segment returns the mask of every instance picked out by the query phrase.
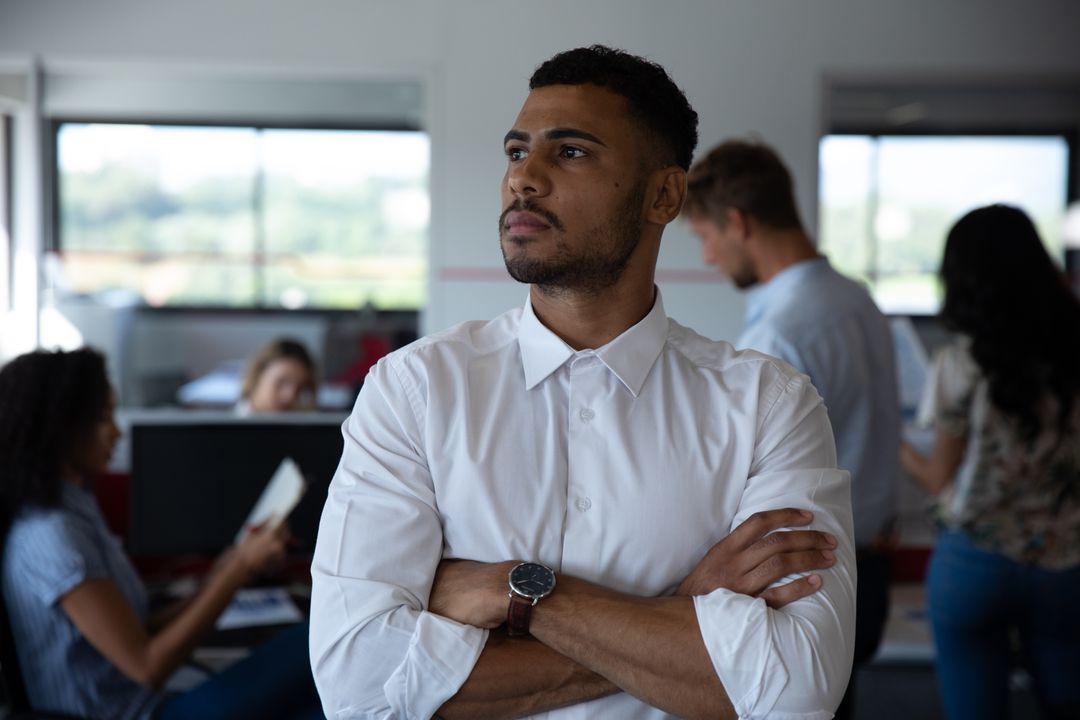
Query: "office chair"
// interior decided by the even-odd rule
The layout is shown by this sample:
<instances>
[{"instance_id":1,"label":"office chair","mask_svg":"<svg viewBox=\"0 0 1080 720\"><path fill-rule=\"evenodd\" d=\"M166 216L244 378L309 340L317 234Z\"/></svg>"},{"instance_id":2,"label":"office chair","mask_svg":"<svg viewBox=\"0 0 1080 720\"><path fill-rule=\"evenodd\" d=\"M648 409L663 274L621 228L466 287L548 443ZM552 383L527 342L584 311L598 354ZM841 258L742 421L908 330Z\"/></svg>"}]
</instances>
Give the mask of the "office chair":
<instances>
[{"instance_id":1,"label":"office chair","mask_svg":"<svg viewBox=\"0 0 1080 720\"><path fill-rule=\"evenodd\" d=\"M7 703L7 713L0 716L8 720L86 720L70 715L47 711L38 711L33 709L29 700L24 678L19 662L6 604L0 596L0 677L2 677ZM2 547L0 547L0 557L2 557Z\"/></svg>"}]
</instances>

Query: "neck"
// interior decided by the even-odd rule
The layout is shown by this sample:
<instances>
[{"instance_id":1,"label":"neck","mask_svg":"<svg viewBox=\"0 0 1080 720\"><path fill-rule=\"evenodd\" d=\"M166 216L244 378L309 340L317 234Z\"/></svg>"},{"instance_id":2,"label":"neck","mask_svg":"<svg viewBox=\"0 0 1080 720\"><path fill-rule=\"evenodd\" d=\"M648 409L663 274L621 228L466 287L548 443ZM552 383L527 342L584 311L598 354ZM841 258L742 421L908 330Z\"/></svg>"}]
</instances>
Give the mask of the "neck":
<instances>
[{"instance_id":1,"label":"neck","mask_svg":"<svg viewBox=\"0 0 1080 720\"><path fill-rule=\"evenodd\" d=\"M800 229L786 230L769 230L759 229L756 239L755 250L752 256L759 281L765 283L784 270L795 264L820 257L807 235Z\"/></svg>"},{"instance_id":2,"label":"neck","mask_svg":"<svg viewBox=\"0 0 1080 720\"><path fill-rule=\"evenodd\" d=\"M83 488L87 488L87 481L83 474L78 472L70 466L64 466L61 471L61 480L77 487Z\"/></svg>"},{"instance_id":3,"label":"neck","mask_svg":"<svg viewBox=\"0 0 1080 720\"><path fill-rule=\"evenodd\" d=\"M567 290L547 291L536 286L531 286L530 297L534 313L541 322L575 350L599 348L611 341L644 318L652 309L655 299L655 291L652 273L633 282L620 282L615 286L599 291L584 293Z\"/></svg>"}]
</instances>

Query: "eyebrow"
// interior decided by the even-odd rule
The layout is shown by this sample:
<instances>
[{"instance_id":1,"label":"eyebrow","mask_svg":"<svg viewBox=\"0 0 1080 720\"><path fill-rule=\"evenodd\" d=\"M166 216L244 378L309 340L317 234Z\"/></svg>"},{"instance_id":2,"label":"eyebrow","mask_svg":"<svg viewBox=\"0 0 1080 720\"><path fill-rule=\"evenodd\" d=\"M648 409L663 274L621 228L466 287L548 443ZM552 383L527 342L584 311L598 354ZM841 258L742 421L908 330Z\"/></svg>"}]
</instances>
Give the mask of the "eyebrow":
<instances>
[{"instance_id":1,"label":"eyebrow","mask_svg":"<svg viewBox=\"0 0 1080 720\"><path fill-rule=\"evenodd\" d=\"M607 147L606 143L596 136L583 130L572 128L555 128L543 132L543 138L550 140L573 138L585 140L599 145L603 147ZM527 142L531 139L531 135L526 132L518 130L510 130L504 137L504 145L513 140Z\"/></svg>"}]
</instances>

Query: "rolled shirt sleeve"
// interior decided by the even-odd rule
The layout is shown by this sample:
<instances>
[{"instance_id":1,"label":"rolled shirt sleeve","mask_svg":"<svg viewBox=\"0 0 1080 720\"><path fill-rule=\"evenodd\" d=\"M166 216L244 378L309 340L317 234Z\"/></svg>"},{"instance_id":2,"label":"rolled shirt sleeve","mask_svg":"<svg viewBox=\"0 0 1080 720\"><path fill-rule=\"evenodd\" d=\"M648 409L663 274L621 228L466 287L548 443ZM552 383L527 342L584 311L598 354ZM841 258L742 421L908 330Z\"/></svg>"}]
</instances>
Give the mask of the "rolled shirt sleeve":
<instances>
[{"instance_id":1,"label":"rolled shirt sleeve","mask_svg":"<svg viewBox=\"0 0 1080 720\"><path fill-rule=\"evenodd\" d=\"M14 573L26 589L45 606L52 606L73 589L89 579L109 578L107 564L98 549L96 540L87 524L73 515L55 511L38 511L14 526L7 540L8 554L14 567Z\"/></svg>"},{"instance_id":2,"label":"rolled shirt sleeve","mask_svg":"<svg viewBox=\"0 0 1080 720\"><path fill-rule=\"evenodd\" d=\"M815 513L811 527L837 536L836 565L818 573L823 579L822 587L814 594L773 611L763 600L721 589L694 599L700 630L715 669L740 718L830 718L841 700L851 672L854 647L855 593L855 558L848 472L836 469L834 438L822 402L806 376L788 377L775 401L767 404L759 430L754 462L732 530L755 512L785 507L803 508ZM794 576L782 579L778 585L793 580Z\"/></svg>"},{"instance_id":3,"label":"rolled shirt sleeve","mask_svg":"<svg viewBox=\"0 0 1080 720\"><path fill-rule=\"evenodd\" d=\"M430 718L442 703L455 694L469 676L486 641L488 631L457 623L425 611L434 574L442 555L443 534L430 475L418 435L417 388L406 384L385 360L372 371L344 428L344 451L323 511L312 569L313 578L310 649L314 676L327 717Z\"/></svg>"}]
</instances>

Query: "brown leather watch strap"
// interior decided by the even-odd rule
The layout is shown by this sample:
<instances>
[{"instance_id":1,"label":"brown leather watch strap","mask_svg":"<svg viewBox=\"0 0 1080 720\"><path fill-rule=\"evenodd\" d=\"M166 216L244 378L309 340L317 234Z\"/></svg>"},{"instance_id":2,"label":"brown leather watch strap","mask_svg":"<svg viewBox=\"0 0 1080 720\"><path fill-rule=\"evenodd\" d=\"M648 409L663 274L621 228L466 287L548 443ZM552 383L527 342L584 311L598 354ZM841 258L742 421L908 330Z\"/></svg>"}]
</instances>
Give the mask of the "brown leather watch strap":
<instances>
[{"instance_id":1,"label":"brown leather watch strap","mask_svg":"<svg viewBox=\"0 0 1080 720\"><path fill-rule=\"evenodd\" d=\"M534 602L511 591L507 620L508 635L512 637L519 637L528 635L532 610Z\"/></svg>"}]
</instances>

